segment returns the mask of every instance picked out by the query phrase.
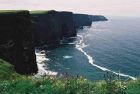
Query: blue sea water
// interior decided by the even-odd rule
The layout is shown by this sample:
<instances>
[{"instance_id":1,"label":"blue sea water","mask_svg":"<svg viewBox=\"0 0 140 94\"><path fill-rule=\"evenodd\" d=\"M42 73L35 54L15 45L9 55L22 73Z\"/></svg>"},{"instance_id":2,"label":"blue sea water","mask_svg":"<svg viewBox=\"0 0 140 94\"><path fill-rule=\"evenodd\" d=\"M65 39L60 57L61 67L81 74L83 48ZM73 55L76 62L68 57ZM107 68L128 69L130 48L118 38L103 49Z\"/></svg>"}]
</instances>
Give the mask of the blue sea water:
<instances>
[{"instance_id":1,"label":"blue sea water","mask_svg":"<svg viewBox=\"0 0 140 94\"><path fill-rule=\"evenodd\" d=\"M109 21L99 22L93 22L92 26L89 28L85 27L83 30L79 30L77 38L74 43L75 44L71 44L63 45L58 48L51 50L47 52L47 56L50 60L49 62L45 62L50 70L55 71L59 73L66 73L72 75L81 75L91 80L102 79L105 73L105 71L110 71L115 74L120 73L121 73L122 76L127 78L127 76L129 76L128 78L136 77L140 76L140 18L136 18L130 17L131 18L121 17L113 17L109 18Z\"/></svg>"}]
</instances>

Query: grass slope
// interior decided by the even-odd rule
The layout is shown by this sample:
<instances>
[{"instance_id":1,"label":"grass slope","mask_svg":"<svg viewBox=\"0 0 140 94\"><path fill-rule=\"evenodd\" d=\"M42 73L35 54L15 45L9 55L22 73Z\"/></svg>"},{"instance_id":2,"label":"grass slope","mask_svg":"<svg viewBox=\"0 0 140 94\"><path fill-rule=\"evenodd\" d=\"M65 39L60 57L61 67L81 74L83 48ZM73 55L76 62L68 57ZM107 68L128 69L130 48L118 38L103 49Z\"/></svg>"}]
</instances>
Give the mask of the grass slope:
<instances>
[{"instance_id":1,"label":"grass slope","mask_svg":"<svg viewBox=\"0 0 140 94\"><path fill-rule=\"evenodd\" d=\"M30 11L30 14L45 14L49 12L46 10L33 10L35 11Z\"/></svg>"},{"instance_id":2,"label":"grass slope","mask_svg":"<svg viewBox=\"0 0 140 94\"><path fill-rule=\"evenodd\" d=\"M117 79L116 80L112 79L108 79L113 76L110 76L103 81L94 82L88 81L88 80L81 77L77 78L72 77L58 78L49 78L49 77L42 79L32 79L31 75L27 77L27 76L20 75L16 73L11 65L6 62L2 60L0 60L0 94L140 94L140 80L132 81L126 81L128 82L121 81Z\"/></svg>"}]
</instances>

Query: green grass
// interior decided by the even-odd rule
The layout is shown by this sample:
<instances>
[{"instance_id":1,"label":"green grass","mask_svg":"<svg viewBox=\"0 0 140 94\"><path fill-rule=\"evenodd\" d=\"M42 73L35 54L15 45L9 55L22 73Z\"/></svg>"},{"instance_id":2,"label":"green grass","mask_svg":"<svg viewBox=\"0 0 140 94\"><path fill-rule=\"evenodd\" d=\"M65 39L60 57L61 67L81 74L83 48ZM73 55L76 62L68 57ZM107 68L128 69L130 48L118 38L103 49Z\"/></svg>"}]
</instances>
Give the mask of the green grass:
<instances>
[{"instance_id":1,"label":"green grass","mask_svg":"<svg viewBox=\"0 0 140 94\"><path fill-rule=\"evenodd\" d=\"M28 11L26 10L0 10L0 13L17 13L23 11Z\"/></svg>"},{"instance_id":2,"label":"green grass","mask_svg":"<svg viewBox=\"0 0 140 94\"><path fill-rule=\"evenodd\" d=\"M27 10L0 10L0 13L17 13L23 11L29 11ZM35 11L30 11L31 14L45 14L49 11L45 10L33 10Z\"/></svg>"},{"instance_id":3,"label":"green grass","mask_svg":"<svg viewBox=\"0 0 140 94\"><path fill-rule=\"evenodd\" d=\"M81 77L78 78L74 77L56 78L52 78L48 77L41 79L35 80L34 78L33 80L31 76L24 76L16 73L11 65L2 60L0 60L0 94L140 94L140 81L139 79L135 81L123 81L119 79L113 78L114 77L110 74L107 74L107 77L104 78L107 78L103 81L90 81Z\"/></svg>"},{"instance_id":4,"label":"green grass","mask_svg":"<svg viewBox=\"0 0 140 94\"><path fill-rule=\"evenodd\" d=\"M21 76L15 72L13 66L4 61L0 59L0 80L10 80L15 79L19 77Z\"/></svg>"},{"instance_id":5,"label":"green grass","mask_svg":"<svg viewBox=\"0 0 140 94\"><path fill-rule=\"evenodd\" d=\"M36 10L34 11L30 11L30 14L45 14L49 12L46 10Z\"/></svg>"}]
</instances>

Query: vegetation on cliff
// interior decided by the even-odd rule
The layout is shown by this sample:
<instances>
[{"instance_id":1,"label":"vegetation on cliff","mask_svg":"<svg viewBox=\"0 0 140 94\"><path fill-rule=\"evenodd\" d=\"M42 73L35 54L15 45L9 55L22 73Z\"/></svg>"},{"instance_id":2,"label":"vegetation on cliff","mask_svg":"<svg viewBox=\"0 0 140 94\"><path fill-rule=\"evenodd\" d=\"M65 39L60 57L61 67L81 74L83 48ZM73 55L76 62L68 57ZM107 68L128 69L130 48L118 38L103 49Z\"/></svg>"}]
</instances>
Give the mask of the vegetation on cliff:
<instances>
[{"instance_id":1,"label":"vegetation on cliff","mask_svg":"<svg viewBox=\"0 0 140 94\"><path fill-rule=\"evenodd\" d=\"M33 11L30 11L30 13L31 15L36 14L45 14L49 11L45 10L44 11L42 10L37 10Z\"/></svg>"},{"instance_id":2,"label":"vegetation on cliff","mask_svg":"<svg viewBox=\"0 0 140 94\"><path fill-rule=\"evenodd\" d=\"M77 78L73 77L57 78L46 77L42 79L34 79L30 76L25 76L17 74L14 70L13 66L9 64L2 60L0 60L0 94L140 94L140 80L132 81L123 81L116 79L115 81L114 79L110 80L98 81L88 81L88 80L81 77Z\"/></svg>"}]
</instances>

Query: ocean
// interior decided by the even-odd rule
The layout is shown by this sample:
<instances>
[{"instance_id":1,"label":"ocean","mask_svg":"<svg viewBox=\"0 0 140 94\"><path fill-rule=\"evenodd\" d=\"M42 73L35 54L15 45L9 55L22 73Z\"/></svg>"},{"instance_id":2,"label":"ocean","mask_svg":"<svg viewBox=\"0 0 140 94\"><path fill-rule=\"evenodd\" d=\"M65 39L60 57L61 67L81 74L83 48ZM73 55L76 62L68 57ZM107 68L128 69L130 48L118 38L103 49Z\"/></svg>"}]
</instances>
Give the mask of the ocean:
<instances>
[{"instance_id":1,"label":"ocean","mask_svg":"<svg viewBox=\"0 0 140 94\"><path fill-rule=\"evenodd\" d=\"M115 75L119 75L118 74L122 77L126 79L130 78L133 79L136 77L140 76L140 25L140 18L126 17L108 17L109 21L93 22L91 27L84 27L84 29L83 30L79 30L78 33L77 37L73 43L66 43L57 48L48 50L46 50L46 55L47 61L45 61L45 65L46 64L48 69L52 71L64 74L68 74L72 76L82 76L90 80L100 80L104 79L104 75L108 72L110 72Z\"/></svg>"}]
</instances>

